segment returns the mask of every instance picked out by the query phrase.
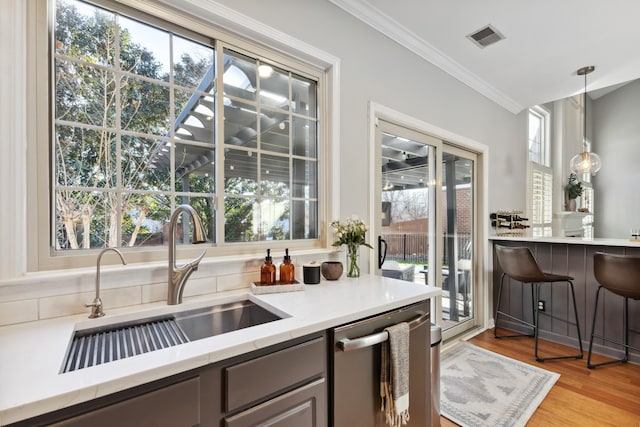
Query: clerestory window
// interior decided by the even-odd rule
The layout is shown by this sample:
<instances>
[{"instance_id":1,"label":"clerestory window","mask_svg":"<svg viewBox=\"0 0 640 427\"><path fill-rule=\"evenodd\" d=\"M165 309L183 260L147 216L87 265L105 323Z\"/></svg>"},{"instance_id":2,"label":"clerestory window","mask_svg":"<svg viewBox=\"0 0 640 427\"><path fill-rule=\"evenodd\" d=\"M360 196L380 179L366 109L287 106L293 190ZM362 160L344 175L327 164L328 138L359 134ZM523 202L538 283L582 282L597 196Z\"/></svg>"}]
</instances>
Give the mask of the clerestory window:
<instances>
[{"instance_id":1,"label":"clerestory window","mask_svg":"<svg viewBox=\"0 0 640 427\"><path fill-rule=\"evenodd\" d=\"M78 0L56 0L52 46L54 64L51 79L53 88L52 195L52 249L59 252L104 247L150 247L166 242L166 223L177 204L190 203L201 216L210 242L220 246L263 241L318 241L322 205L319 198L320 166L319 90L320 72L299 71L280 57L274 59L232 46L225 40L213 39L115 4L101 1L99 6Z\"/></svg>"},{"instance_id":2,"label":"clerestory window","mask_svg":"<svg viewBox=\"0 0 640 427\"><path fill-rule=\"evenodd\" d=\"M550 159L550 114L544 107L534 106L528 110L528 192L529 198L528 202L530 219L530 224L532 228L532 236L550 236L552 232L552 226L553 214L552 205L553 177Z\"/></svg>"}]
</instances>

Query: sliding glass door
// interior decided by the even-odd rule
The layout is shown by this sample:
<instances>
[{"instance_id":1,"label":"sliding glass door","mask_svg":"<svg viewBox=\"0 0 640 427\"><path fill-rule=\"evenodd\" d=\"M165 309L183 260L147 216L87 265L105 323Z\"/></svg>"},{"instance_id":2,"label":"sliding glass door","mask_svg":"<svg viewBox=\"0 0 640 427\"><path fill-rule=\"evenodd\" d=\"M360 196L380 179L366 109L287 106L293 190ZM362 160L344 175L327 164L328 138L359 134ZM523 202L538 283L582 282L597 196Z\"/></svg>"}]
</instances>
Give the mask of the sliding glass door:
<instances>
[{"instance_id":1,"label":"sliding glass door","mask_svg":"<svg viewBox=\"0 0 640 427\"><path fill-rule=\"evenodd\" d=\"M475 235L476 227L476 158L475 154L450 145L437 138L401 125L378 119L375 128L377 154L375 158L376 166L374 200L375 211L373 240L376 245L374 265L377 274L402 280L441 287L444 295L432 303L433 316L443 328L446 336L456 334L476 325L477 290L475 285L477 273L475 257L476 249Z\"/></svg>"}]
</instances>

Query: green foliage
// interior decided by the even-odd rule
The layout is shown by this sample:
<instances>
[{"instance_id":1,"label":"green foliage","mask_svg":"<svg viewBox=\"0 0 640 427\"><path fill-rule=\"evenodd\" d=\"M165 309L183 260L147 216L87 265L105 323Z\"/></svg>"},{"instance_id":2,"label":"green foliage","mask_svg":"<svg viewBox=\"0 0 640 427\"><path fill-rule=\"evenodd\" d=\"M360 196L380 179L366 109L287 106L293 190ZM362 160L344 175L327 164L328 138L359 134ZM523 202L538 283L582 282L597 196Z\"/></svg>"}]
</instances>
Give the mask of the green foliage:
<instances>
[{"instance_id":1,"label":"green foliage","mask_svg":"<svg viewBox=\"0 0 640 427\"><path fill-rule=\"evenodd\" d=\"M583 187L581 182L577 178L576 173L571 173L567 185L565 186L565 190L567 194L568 199L575 199L583 194Z\"/></svg>"}]
</instances>

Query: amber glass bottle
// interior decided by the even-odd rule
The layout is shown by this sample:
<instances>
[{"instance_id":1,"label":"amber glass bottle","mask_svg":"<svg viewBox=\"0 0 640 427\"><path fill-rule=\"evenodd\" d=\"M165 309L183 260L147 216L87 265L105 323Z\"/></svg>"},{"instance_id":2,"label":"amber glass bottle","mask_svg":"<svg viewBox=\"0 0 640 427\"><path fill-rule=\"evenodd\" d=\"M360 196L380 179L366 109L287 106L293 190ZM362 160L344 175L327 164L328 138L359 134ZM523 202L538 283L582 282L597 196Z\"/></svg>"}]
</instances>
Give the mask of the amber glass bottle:
<instances>
[{"instance_id":1,"label":"amber glass bottle","mask_svg":"<svg viewBox=\"0 0 640 427\"><path fill-rule=\"evenodd\" d=\"M289 256L288 249L286 249L284 259L280 267L280 284L293 284L295 280L295 268L291 261L291 257Z\"/></svg>"},{"instance_id":2,"label":"amber glass bottle","mask_svg":"<svg viewBox=\"0 0 640 427\"><path fill-rule=\"evenodd\" d=\"M272 262L272 258L270 255L270 249L267 249L267 254L265 258L264 262L261 268L260 285L274 285L276 281L276 267Z\"/></svg>"}]
</instances>

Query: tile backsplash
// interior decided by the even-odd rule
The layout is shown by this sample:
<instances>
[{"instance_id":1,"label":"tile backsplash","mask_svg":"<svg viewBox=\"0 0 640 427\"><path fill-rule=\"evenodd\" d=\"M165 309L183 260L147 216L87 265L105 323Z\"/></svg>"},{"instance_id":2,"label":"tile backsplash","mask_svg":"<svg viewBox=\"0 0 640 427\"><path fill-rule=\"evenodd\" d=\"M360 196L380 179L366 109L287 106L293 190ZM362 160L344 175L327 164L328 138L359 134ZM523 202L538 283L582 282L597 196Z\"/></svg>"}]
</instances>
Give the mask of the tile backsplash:
<instances>
[{"instance_id":1,"label":"tile backsplash","mask_svg":"<svg viewBox=\"0 0 640 427\"><path fill-rule=\"evenodd\" d=\"M90 309L85 307L85 303L91 302L95 296L95 268L62 271L31 273L18 279L0 282L0 326L28 322L84 313L89 313ZM124 266L103 266L101 270L101 286L100 295L103 302L105 312L115 308L160 302L167 300L167 270L166 263L141 263ZM184 298L210 294L237 289L249 288L250 283L259 279L259 269L263 259L251 259L221 260L211 259L202 261L199 267L188 280L184 290ZM302 278L302 264L310 261L336 258L336 253L332 251L320 251L292 257L296 267L296 278Z\"/></svg>"}]
</instances>

